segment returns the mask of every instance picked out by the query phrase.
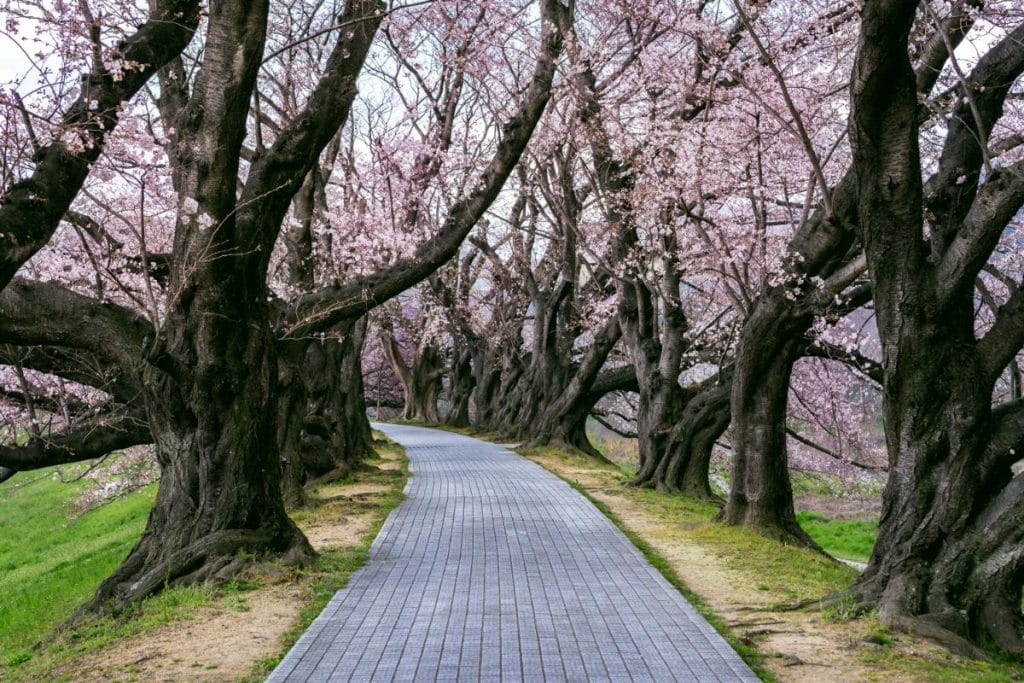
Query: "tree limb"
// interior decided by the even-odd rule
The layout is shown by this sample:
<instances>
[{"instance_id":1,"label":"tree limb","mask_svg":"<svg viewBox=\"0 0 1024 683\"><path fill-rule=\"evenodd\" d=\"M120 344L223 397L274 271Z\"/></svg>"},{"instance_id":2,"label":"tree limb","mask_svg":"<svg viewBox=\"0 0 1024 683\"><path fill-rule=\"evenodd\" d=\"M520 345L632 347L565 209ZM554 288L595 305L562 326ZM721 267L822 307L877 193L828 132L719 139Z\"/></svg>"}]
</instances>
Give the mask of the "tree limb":
<instances>
[{"instance_id":1,"label":"tree limb","mask_svg":"<svg viewBox=\"0 0 1024 683\"><path fill-rule=\"evenodd\" d=\"M91 420L79 422L56 434L30 439L25 445L0 445L0 467L18 471L26 471L98 458L113 451L152 442L152 437L144 414L141 410L122 407L114 413L106 413Z\"/></svg>"},{"instance_id":2,"label":"tree limb","mask_svg":"<svg viewBox=\"0 0 1024 683\"><path fill-rule=\"evenodd\" d=\"M157 70L179 54L191 40L199 20L200 4L197 0L161 0L155 4L148 21L117 47L113 55L129 64L118 80L98 63L82 80L81 94L62 116L56 139L39 151L32 175L10 186L0 200L0 288L5 287L24 263L48 242L84 183L92 164L101 154L108 134L116 127L121 105L131 99Z\"/></svg>"},{"instance_id":3,"label":"tree limb","mask_svg":"<svg viewBox=\"0 0 1024 683\"><path fill-rule=\"evenodd\" d=\"M54 282L38 282L15 278L0 294L0 342L21 345L60 346L86 350L111 361L126 370L134 369L142 361L147 338L154 334L150 323L134 312L110 302L103 303L71 291Z\"/></svg>"},{"instance_id":4,"label":"tree limb","mask_svg":"<svg viewBox=\"0 0 1024 683\"><path fill-rule=\"evenodd\" d=\"M494 201L525 149L549 99L557 59L562 50L563 34L556 26L566 23L572 11L558 0L542 0L542 33L537 61L527 92L517 112L502 127L503 134L492 159L470 192L451 205L440 231L420 246L410 258L401 260L388 267L342 285L327 287L296 299L279 325L286 336L300 336L314 330L323 330L341 320L359 316L400 292L423 280L454 255L468 233Z\"/></svg>"}]
</instances>

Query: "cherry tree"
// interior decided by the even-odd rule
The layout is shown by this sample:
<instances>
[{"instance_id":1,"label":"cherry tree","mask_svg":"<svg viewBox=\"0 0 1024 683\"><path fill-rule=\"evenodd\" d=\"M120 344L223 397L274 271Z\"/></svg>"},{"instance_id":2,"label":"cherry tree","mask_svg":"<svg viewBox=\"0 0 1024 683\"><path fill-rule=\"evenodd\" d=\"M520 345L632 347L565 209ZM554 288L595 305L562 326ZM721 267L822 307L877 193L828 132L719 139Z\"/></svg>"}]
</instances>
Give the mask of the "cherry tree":
<instances>
[{"instance_id":1,"label":"cherry tree","mask_svg":"<svg viewBox=\"0 0 1024 683\"><path fill-rule=\"evenodd\" d=\"M1008 652L1024 653L1024 616L1019 605L1024 573L1021 543L1024 480L1012 473L1023 438L1021 401L1013 398L993 405L996 384L1024 346L1024 295L1019 278L1009 279L1006 295L998 299L986 330L977 326L976 281L1002 241L1017 241L1017 220L1024 198L1024 174L1015 143L999 145L1018 131L1019 109L1010 99L1024 70L1023 28L1014 12L1001 13L999 7L972 16L978 58L967 61L955 53L949 57L948 80L940 78L950 95L935 145L921 119L920 78L910 54L912 35L944 29L929 3L870 1L864 4L859 48L852 78L851 136L859 232L866 251L883 352L885 425L890 477L884 493L880 533L869 565L852 590L864 604L876 606L884 623L939 638L963 651L975 652L967 641L991 641Z\"/></svg>"},{"instance_id":2,"label":"cherry tree","mask_svg":"<svg viewBox=\"0 0 1024 683\"><path fill-rule=\"evenodd\" d=\"M351 0L323 33L332 43L318 62L302 104L291 117L268 122L259 114L264 98L255 98L268 48L280 37L268 33L269 3L215 3L209 10L201 54L166 69L158 99L169 149L169 177L176 199L167 265L165 298L152 320L111 299L101 300L53 282L16 279L0 297L0 337L9 343L79 349L106 360L137 380L162 473L159 494L142 539L89 605L117 607L166 585L231 575L247 561L243 557L275 552L289 562L306 562L313 554L303 535L285 515L281 489L281 466L276 449L279 349L280 342L323 331L358 317L385 299L426 277L449 257L498 192L517 161L544 110L562 39L552 17L569 11L557 2L542 2L540 41L533 41L536 66L509 103L499 138L488 141L493 157L456 192L439 230L417 249L372 272L295 295L288 303L276 304L267 283L278 237L299 193L346 122L357 92L355 84L385 12L378 2ZM289 43L275 49L272 58L293 46ZM30 466L53 464L42 457Z\"/></svg>"}]
</instances>

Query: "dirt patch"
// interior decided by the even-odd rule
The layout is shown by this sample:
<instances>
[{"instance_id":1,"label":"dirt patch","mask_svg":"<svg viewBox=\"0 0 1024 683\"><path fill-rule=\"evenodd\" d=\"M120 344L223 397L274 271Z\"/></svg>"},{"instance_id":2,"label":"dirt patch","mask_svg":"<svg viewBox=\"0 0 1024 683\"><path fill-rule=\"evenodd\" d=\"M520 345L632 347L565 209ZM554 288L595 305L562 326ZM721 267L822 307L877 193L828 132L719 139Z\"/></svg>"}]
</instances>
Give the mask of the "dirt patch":
<instances>
[{"instance_id":1,"label":"dirt patch","mask_svg":"<svg viewBox=\"0 0 1024 683\"><path fill-rule=\"evenodd\" d=\"M915 681L904 672L878 664L866 665L859 655L872 644L864 642L865 626L861 622L829 622L820 613L772 610L772 606L785 603L788 597L758 589L758 578L734 569L724 557L686 537L683 528L647 513L642 506L623 495L620 485L608 485L612 477L607 470L589 469L548 456L530 456L533 460L562 477L579 482L591 496L605 505L634 533L642 538L671 565L684 584L724 620L739 638L765 655L763 662L782 682L815 683L826 680L845 681ZM933 645L900 637L888 646L896 652L913 649L914 654L942 658L945 654Z\"/></svg>"},{"instance_id":2,"label":"dirt patch","mask_svg":"<svg viewBox=\"0 0 1024 683\"><path fill-rule=\"evenodd\" d=\"M236 680L249 674L255 662L276 654L280 649L280 638L295 623L302 597L300 584L274 586L241 594L232 608L205 608L198 610L190 620L171 624L115 648L111 648L81 661L69 674L77 681L215 681Z\"/></svg>"},{"instance_id":3,"label":"dirt patch","mask_svg":"<svg viewBox=\"0 0 1024 683\"><path fill-rule=\"evenodd\" d=\"M378 458L373 464L381 470L396 471L401 470L402 464L402 455L394 451L385 448L378 451Z\"/></svg>"},{"instance_id":4,"label":"dirt patch","mask_svg":"<svg viewBox=\"0 0 1024 683\"><path fill-rule=\"evenodd\" d=\"M392 489L392 485L369 482L365 483L357 482L349 484L324 486L320 489L318 495L323 500L329 500L340 497L353 499L358 498L363 498L388 492Z\"/></svg>"},{"instance_id":5,"label":"dirt patch","mask_svg":"<svg viewBox=\"0 0 1024 683\"><path fill-rule=\"evenodd\" d=\"M362 514L345 515L335 523L304 527L304 532L315 550L320 551L326 548L353 546L358 544L373 522L375 515L370 512Z\"/></svg>"}]
</instances>

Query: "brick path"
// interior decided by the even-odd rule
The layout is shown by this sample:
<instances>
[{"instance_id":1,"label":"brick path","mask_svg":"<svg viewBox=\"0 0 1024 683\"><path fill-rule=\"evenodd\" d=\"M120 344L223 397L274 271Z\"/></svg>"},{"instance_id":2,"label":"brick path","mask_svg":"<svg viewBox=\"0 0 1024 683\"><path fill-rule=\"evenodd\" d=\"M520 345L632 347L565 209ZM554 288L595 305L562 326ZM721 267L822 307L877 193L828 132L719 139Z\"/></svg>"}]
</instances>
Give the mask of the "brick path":
<instances>
[{"instance_id":1,"label":"brick path","mask_svg":"<svg viewBox=\"0 0 1024 683\"><path fill-rule=\"evenodd\" d=\"M412 473L404 502L392 512L372 546L370 561L337 594L268 679L272 681L400 680L534 680L757 681L738 655L597 509L561 480L531 462L496 445L442 431L406 426L376 425L407 449Z\"/></svg>"}]
</instances>

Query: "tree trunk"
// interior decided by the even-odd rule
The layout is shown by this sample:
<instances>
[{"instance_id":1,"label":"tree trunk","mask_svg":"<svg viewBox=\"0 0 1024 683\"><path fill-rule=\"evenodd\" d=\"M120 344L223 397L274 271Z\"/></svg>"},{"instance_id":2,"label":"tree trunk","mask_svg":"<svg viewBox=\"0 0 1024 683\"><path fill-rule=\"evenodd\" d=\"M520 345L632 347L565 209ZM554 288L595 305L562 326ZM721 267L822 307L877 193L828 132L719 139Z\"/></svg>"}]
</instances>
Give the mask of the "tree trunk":
<instances>
[{"instance_id":1,"label":"tree trunk","mask_svg":"<svg viewBox=\"0 0 1024 683\"><path fill-rule=\"evenodd\" d=\"M286 515L281 490L281 465L277 450L277 370L276 345L268 325L263 287L254 292L227 267L215 287L199 289L193 298L168 316L166 348L156 352L155 362L166 370L145 369L146 406L161 474L158 494L142 537L119 568L102 585L86 609L119 609L168 585L178 585L231 576L255 556L277 555L289 563L308 563L315 555L304 535Z\"/></svg>"},{"instance_id":2,"label":"tree trunk","mask_svg":"<svg viewBox=\"0 0 1024 683\"><path fill-rule=\"evenodd\" d=\"M305 455L303 445L303 432L307 410L308 398L303 372L303 366L309 344L307 339L295 340L286 340L279 342L278 401L278 411L277 444L283 472L283 496L287 508L292 509L305 506L306 498L303 486L306 479Z\"/></svg>"},{"instance_id":3,"label":"tree trunk","mask_svg":"<svg viewBox=\"0 0 1024 683\"><path fill-rule=\"evenodd\" d=\"M443 384L444 365L441 355L435 346L428 340L422 340L414 347L412 363L408 364L403 357L400 346L391 329L384 329L381 333L383 347L391 365L402 386L405 400L405 406L402 417L406 420L440 423L440 417L437 404Z\"/></svg>"},{"instance_id":4,"label":"tree trunk","mask_svg":"<svg viewBox=\"0 0 1024 683\"><path fill-rule=\"evenodd\" d=\"M365 317L342 325L335 330L337 337L331 336L311 343L304 367L309 401L304 428L305 450L307 454L306 469L310 478L322 482L344 477L358 467L372 451L372 436L367 416L362 382L361 351L365 339L366 323Z\"/></svg>"},{"instance_id":5,"label":"tree trunk","mask_svg":"<svg viewBox=\"0 0 1024 683\"><path fill-rule=\"evenodd\" d=\"M494 421L496 406L496 396L498 396L502 378L502 373L496 366L494 354L491 350L486 348L474 354L472 361L475 389L472 396L474 411L472 422L475 427L486 428Z\"/></svg>"},{"instance_id":6,"label":"tree trunk","mask_svg":"<svg viewBox=\"0 0 1024 683\"><path fill-rule=\"evenodd\" d=\"M619 313L626 341L633 359L639 390L639 407L637 417L639 456L638 471L631 483L668 492L685 492L699 498L718 502L709 485L708 474L711 452L715 441L728 424L729 414L723 395L726 391L712 384L703 392L699 390L684 391L679 383L687 321L678 299L658 299L643 281L635 280L622 288ZM664 292L678 292L679 282L671 262L664 267ZM659 300L662 308L661 325L657 324Z\"/></svg>"},{"instance_id":7,"label":"tree trunk","mask_svg":"<svg viewBox=\"0 0 1024 683\"><path fill-rule=\"evenodd\" d=\"M451 365L449 390L450 396L449 408L445 418L446 423L455 427L468 427L470 423L470 415L469 410L470 400L475 384L472 366L472 356L469 347L464 345L457 347L454 351Z\"/></svg>"},{"instance_id":8,"label":"tree trunk","mask_svg":"<svg viewBox=\"0 0 1024 683\"><path fill-rule=\"evenodd\" d=\"M712 491L709 479L710 461L714 446L729 425L730 418L731 368L700 386L685 393L684 404L672 426L663 426L660 431L667 433L664 453L657 459L650 457L648 462L654 465L645 479L637 478L636 483L671 493L681 493L699 499L722 503L720 497Z\"/></svg>"},{"instance_id":9,"label":"tree trunk","mask_svg":"<svg viewBox=\"0 0 1024 683\"><path fill-rule=\"evenodd\" d=\"M621 329L617 317L613 317L599 330L578 364L561 369L562 379L558 386L548 386L548 393L543 396L544 402L537 402L537 417L521 423L520 432L529 435L533 444L543 444L556 443L579 451L589 456L610 463L591 443L586 433L586 422L594 406L611 388L596 392L592 391L599 379L599 374L609 355L621 336ZM629 378L635 380L635 374L630 373Z\"/></svg>"},{"instance_id":10,"label":"tree trunk","mask_svg":"<svg viewBox=\"0 0 1024 683\"><path fill-rule=\"evenodd\" d=\"M1024 480L1011 470L1024 443L1024 406L1018 400L992 408L995 382L1024 346L1024 300L1018 287L997 310L990 329L979 337L975 308L976 279L1024 201L1020 167L984 168L984 141L1002 116L1005 96L1024 70L1023 26L1007 35L979 60L966 81L975 95L959 98L937 169L924 193L920 152L919 100L906 39L917 17L916 3L866 3L862 11L862 32L851 83L851 145L858 184L860 226L871 278L884 368L883 400L889 467L878 538L868 567L852 588L865 604L878 607L882 622L929 636L962 653L978 654L971 642L991 643L1018 656L1024 654L1024 616L1020 610L1024 576Z\"/></svg>"},{"instance_id":11,"label":"tree trunk","mask_svg":"<svg viewBox=\"0 0 1024 683\"><path fill-rule=\"evenodd\" d=\"M992 444L991 386L980 378L978 358L973 352L973 332L968 315L966 324L935 323L904 331L885 388L885 419L891 471L884 495L879 535L868 567L855 584L854 591L866 604L877 605L882 621L929 635L966 654L973 653L966 643L944 635L938 629L979 642L991 641L1008 652L1024 654L1024 620L1020 607L1024 570L1024 478L1014 477L1003 448ZM984 464L995 461L999 464L988 469Z\"/></svg>"},{"instance_id":12,"label":"tree trunk","mask_svg":"<svg viewBox=\"0 0 1024 683\"><path fill-rule=\"evenodd\" d=\"M409 382L404 384L406 403L403 419L433 423L441 422L437 404L442 385L443 365L440 355L434 346L427 344L418 349L408 376Z\"/></svg>"},{"instance_id":13,"label":"tree trunk","mask_svg":"<svg viewBox=\"0 0 1024 683\"><path fill-rule=\"evenodd\" d=\"M763 294L745 325L737 349L731 399L733 446L733 458L729 498L720 518L726 524L750 527L769 537L788 543L821 550L796 521L788 465L786 437L786 417L791 371L805 344L803 335L813 321L809 315L794 316L780 287Z\"/></svg>"}]
</instances>

